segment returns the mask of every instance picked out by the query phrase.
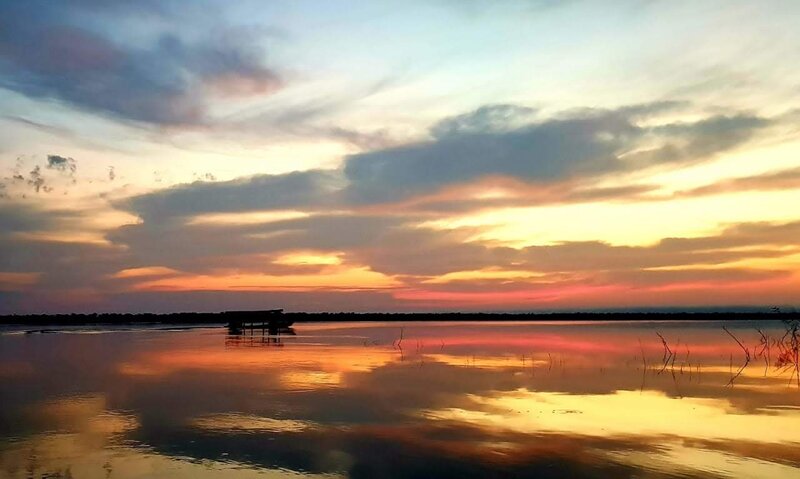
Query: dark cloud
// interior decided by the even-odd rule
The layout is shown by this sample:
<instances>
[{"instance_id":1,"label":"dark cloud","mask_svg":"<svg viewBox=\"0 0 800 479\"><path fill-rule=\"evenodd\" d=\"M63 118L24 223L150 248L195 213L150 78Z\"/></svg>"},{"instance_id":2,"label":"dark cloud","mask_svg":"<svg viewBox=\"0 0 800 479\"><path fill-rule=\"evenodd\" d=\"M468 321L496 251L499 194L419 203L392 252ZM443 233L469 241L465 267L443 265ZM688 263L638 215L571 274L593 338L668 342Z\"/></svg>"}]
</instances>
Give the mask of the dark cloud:
<instances>
[{"instance_id":1,"label":"dark cloud","mask_svg":"<svg viewBox=\"0 0 800 479\"><path fill-rule=\"evenodd\" d=\"M472 181L488 175L504 175L523 179L556 180L580 173L586 174L613 169L617 160L615 154L625 143L625 137L638 134L638 129L628 121L613 118L590 117L564 120L553 120L507 132L469 133L450 135L432 141L352 156L347 160L344 171L349 182L348 197L356 203L390 202L438 189L444 186Z\"/></svg>"},{"instance_id":2,"label":"dark cloud","mask_svg":"<svg viewBox=\"0 0 800 479\"><path fill-rule=\"evenodd\" d=\"M26 273L31 272L42 273L37 286L43 292L51 293L55 290L67 290L84 287L100 287L106 280L104 276L121 269L124 256L120 254L119 249L112 246L85 242L23 238L0 238L0 248L4 252L0 257L0 271Z\"/></svg>"},{"instance_id":3,"label":"dark cloud","mask_svg":"<svg viewBox=\"0 0 800 479\"><path fill-rule=\"evenodd\" d=\"M16 201L0 205L0 272L21 273L42 273L38 286L44 291L55 289L65 289L97 284L103 282L103 276L122 268L125 258L120 249L112 245L65 239L49 239L55 234L60 234L81 223L92 213L61 209L45 209L23 202Z\"/></svg>"},{"instance_id":4,"label":"dark cloud","mask_svg":"<svg viewBox=\"0 0 800 479\"><path fill-rule=\"evenodd\" d=\"M750 115L741 114L732 116L716 116L694 122L682 123L676 123L654 127L649 130L651 134L660 137L665 137L671 140L661 146L644 152L631 155L631 159L635 160L635 165L641 167L656 164L697 161L702 161L716 154L733 148L750 139L757 131L771 125L771 120Z\"/></svg>"},{"instance_id":5,"label":"dark cloud","mask_svg":"<svg viewBox=\"0 0 800 479\"><path fill-rule=\"evenodd\" d=\"M48 192L52 191L52 187L48 186L44 177L41 171L41 167L37 165L29 172L29 176L26 181L28 185L32 187L37 194L41 191Z\"/></svg>"},{"instance_id":6,"label":"dark cloud","mask_svg":"<svg viewBox=\"0 0 800 479\"><path fill-rule=\"evenodd\" d=\"M16 186L23 187L22 199L26 197L24 190L28 187L36 193L51 193L59 186L66 186L63 180L67 180L69 185L75 185L77 181L77 161L72 158L56 155L48 155L45 162L31 166L25 158L19 157L11 171L11 177L5 177L7 190L14 190L19 193L20 188L12 188ZM54 179L53 175L46 172L49 170L59 175ZM4 196L12 197L11 191Z\"/></svg>"},{"instance_id":7,"label":"dark cloud","mask_svg":"<svg viewBox=\"0 0 800 479\"><path fill-rule=\"evenodd\" d=\"M662 164L706 160L718 153L734 147L749 139L757 130L769 124L768 120L746 115L729 117L717 116L691 123L679 123L650 127L639 126L636 119L676 105L668 102L649 105L633 106L610 111L582 110L538 122L502 128L518 114L518 110L508 106L480 109L469 115L463 115L438 123L432 130L433 140L389 149L354 155L347 159L343 172L350 183L346 197L356 203L376 203L396 201L456 184L465 183L489 176L507 176L526 181L552 182L636 170ZM648 142L657 142L657 147L641 151Z\"/></svg>"},{"instance_id":8,"label":"dark cloud","mask_svg":"<svg viewBox=\"0 0 800 479\"><path fill-rule=\"evenodd\" d=\"M147 221L175 217L191 216L206 213L223 213L314 207L335 206L337 192L341 189L342 181L337 172L322 170L311 170L280 175L261 175L224 182L198 182L182 185L127 199L120 202L119 207L135 212Z\"/></svg>"},{"instance_id":9,"label":"dark cloud","mask_svg":"<svg viewBox=\"0 0 800 479\"><path fill-rule=\"evenodd\" d=\"M128 120L162 125L195 124L205 122L206 96L213 92L228 94L263 93L277 88L280 83L278 76L263 64L264 53L257 47L257 37L241 31L234 34L218 28L203 33L202 40L188 41L175 34L164 34L154 39L145 38L127 42L107 25L123 28L126 24L119 19L121 10L140 10L126 19L161 17L173 23L192 21L193 15L176 15L167 5L159 6L157 2L137 2L136 7L115 2L51 2L34 0L30 2L3 2L0 11L0 86L34 98L53 98L80 108Z\"/></svg>"},{"instance_id":10,"label":"dark cloud","mask_svg":"<svg viewBox=\"0 0 800 479\"><path fill-rule=\"evenodd\" d=\"M180 217L209 213L234 212L295 208L320 210L341 207L357 208L402 201L436 193L446 188L473 183L488 178L505 178L519 182L515 187L523 191L519 198L473 200L458 198L432 198L415 206L422 212L446 212L476 208L586 201L643 195L652 188L646 185L630 185L612 188L590 186L588 182L602 175L627 172L662 164L705 160L746 140L770 121L748 116L714 117L691 123L678 123L646 128L636 124L641 119L681 105L673 102L624 107L617 110L577 110L530 124L531 109L512 105L494 105L481 108L472 113L443 120L431 128L432 140L353 155L347 158L341 170L316 170L278 175L263 175L215 184L197 183L179 186L132 198L120 203L120 207L148 219ZM642 151L642 144L659 141L661 146Z\"/></svg>"},{"instance_id":11,"label":"dark cloud","mask_svg":"<svg viewBox=\"0 0 800 479\"><path fill-rule=\"evenodd\" d=\"M0 236L19 232L34 231L41 230L53 227L57 222L56 216L43 211L30 205L17 203L8 202L0 205Z\"/></svg>"},{"instance_id":12,"label":"dark cloud","mask_svg":"<svg viewBox=\"0 0 800 479\"><path fill-rule=\"evenodd\" d=\"M49 169L56 170L67 174L74 178L77 171L77 163L74 159L57 155L47 155L47 163L46 167Z\"/></svg>"},{"instance_id":13,"label":"dark cloud","mask_svg":"<svg viewBox=\"0 0 800 479\"><path fill-rule=\"evenodd\" d=\"M301 249L331 251L340 251L359 247L368 248L380 245L389 232L406 224L410 219L365 215L319 215L311 217L269 222L263 224L245 225L186 224L178 222L146 222L122 227L108 235L109 240L127 250L133 266L163 265L186 271L200 272L229 267L231 256L256 255L269 255L285 251ZM261 261L251 261L249 266L242 265L242 269L267 273L271 272L267 257Z\"/></svg>"},{"instance_id":14,"label":"dark cloud","mask_svg":"<svg viewBox=\"0 0 800 479\"><path fill-rule=\"evenodd\" d=\"M521 123L529 123L536 111L532 108L516 105L504 104L502 105L489 105L483 106L472 112L459 115L445 119L432 126L430 133L435 138L444 138L452 136L474 133L486 133L508 131L515 123L518 127Z\"/></svg>"}]
</instances>

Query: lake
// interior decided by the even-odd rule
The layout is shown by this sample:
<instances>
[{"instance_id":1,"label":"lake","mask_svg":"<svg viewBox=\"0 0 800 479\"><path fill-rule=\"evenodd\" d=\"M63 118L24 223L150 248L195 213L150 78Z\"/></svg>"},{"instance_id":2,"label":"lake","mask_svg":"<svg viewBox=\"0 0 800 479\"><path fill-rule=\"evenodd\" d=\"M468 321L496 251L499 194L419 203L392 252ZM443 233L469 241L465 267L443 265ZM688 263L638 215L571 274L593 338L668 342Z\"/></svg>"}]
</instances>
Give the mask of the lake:
<instances>
[{"instance_id":1,"label":"lake","mask_svg":"<svg viewBox=\"0 0 800 479\"><path fill-rule=\"evenodd\" d=\"M276 337L258 331L232 334L225 328L105 330L76 329L31 334L6 329L0 338L0 476L10 478L275 477L432 478L543 477L596 478L800 478L800 397L790 343L783 322L734 322L568 323L303 323Z\"/></svg>"}]
</instances>

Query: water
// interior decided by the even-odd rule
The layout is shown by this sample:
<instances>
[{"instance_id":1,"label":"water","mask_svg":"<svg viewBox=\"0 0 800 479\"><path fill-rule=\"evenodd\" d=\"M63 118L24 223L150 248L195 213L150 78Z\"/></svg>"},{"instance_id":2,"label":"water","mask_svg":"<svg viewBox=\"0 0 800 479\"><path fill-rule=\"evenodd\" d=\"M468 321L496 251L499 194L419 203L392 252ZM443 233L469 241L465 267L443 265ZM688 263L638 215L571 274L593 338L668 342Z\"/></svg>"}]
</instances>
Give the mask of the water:
<instances>
[{"instance_id":1,"label":"water","mask_svg":"<svg viewBox=\"0 0 800 479\"><path fill-rule=\"evenodd\" d=\"M424 323L300 324L293 335L270 338L259 335L230 336L225 329L99 331L0 335L0 477L53 477L98 478L180 477L312 477L395 478L580 477L648 478L677 477L800 478L800 392L790 367L775 368L781 350L773 341L785 333L782 323L703 323L628 324ZM755 326L771 338L768 355ZM744 344L752 358L745 368L746 354L724 327ZM658 332L675 356L669 358Z\"/></svg>"}]
</instances>

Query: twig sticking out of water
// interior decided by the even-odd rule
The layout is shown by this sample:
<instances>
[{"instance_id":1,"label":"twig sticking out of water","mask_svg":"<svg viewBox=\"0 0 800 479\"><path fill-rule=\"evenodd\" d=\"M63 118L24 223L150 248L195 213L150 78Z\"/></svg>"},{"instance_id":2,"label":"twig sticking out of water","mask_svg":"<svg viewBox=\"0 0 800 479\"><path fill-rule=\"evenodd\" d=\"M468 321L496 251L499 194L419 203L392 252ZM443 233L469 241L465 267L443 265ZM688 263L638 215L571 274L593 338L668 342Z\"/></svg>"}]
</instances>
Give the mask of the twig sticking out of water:
<instances>
[{"instance_id":1,"label":"twig sticking out of water","mask_svg":"<svg viewBox=\"0 0 800 479\"><path fill-rule=\"evenodd\" d=\"M645 386L645 380L647 369L648 369L646 357L642 343L640 339L638 339L642 356L643 367L642 372L642 379L640 389L640 394L642 393Z\"/></svg>"},{"instance_id":2,"label":"twig sticking out of water","mask_svg":"<svg viewBox=\"0 0 800 479\"><path fill-rule=\"evenodd\" d=\"M691 363L689 363L690 350L689 349L688 345L685 345L686 349L686 355L681 365L680 370L680 374L683 375L684 373L684 365L685 367L688 363L689 374L690 372L690 379L691 377Z\"/></svg>"},{"instance_id":3,"label":"twig sticking out of water","mask_svg":"<svg viewBox=\"0 0 800 479\"><path fill-rule=\"evenodd\" d=\"M767 375L769 365L771 362L771 342L769 338L760 328L756 328L756 330L760 336L760 342L761 350L754 356L759 357L763 357L765 365L764 372L764 377L768 376Z\"/></svg>"},{"instance_id":4,"label":"twig sticking out of water","mask_svg":"<svg viewBox=\"0 0 800 479\"><path fill-rule=\"evenodd\" d=\"M664 350L663 359L662 357L663 364L661 370L657 373L660 374L666 369L672 359L673 368L674 370L674 357L675 353L670 348L667 342L663 336L658 332L656 332L657 336L661 339Z\"/></svg>"},{"instance_id":5,"label":"twig sticking out of water","mask_svg":"<svg viewBox=\"0 0 800 479\"><path fill-rule=\"evenodd\" d=\"M642 339L638 339L639 344L642 355L643 368L646 370L647 368L647 364L646 357L641 340Z\"/></svg>"},{"instance_id":6,"label":"twig sticking out of water","mask_svg":"<svg viewBox=\"0 0 800 479\"><path fill-rule=\"evenodd\" d=\"M400 335L398 340L396 340L396 342L395 346L402 351L402 343L404 335L404 327L401 327L400 330Z\"/></svg>"},{"instance_id":7,"label":"twig sticking out of water","mask_svg":"<svg viewBox=\"0 0 800 479\"><path fill-rule=\"evenodd\" d=\"M745 360L744 364L740 367L736 374L732 376L730 380L726 386L733 386L734 381L740 376L743 371L747 366L751 360L751 356L748 348L744 346L740 340L734 335L724 326L723 327L724 331L733 338L743 351L745 355ZM731 357L731 366L732 364L732 355Z\"/></svg>"}]
</instances>

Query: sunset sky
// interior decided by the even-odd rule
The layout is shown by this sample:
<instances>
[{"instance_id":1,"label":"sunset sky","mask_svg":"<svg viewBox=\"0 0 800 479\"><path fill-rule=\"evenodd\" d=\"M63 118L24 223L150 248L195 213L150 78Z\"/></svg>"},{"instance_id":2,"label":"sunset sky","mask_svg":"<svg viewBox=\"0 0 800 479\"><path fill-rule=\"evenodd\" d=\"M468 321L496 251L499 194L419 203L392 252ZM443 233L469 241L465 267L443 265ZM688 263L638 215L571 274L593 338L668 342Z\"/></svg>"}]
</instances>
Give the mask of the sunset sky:
<instances>
[{"instance_id":1,"label":"sunset sky","mask_svg":"<svg viewBox=\"0 0 800 479\"><path fill-rule=\"evenodd\" d=\"M313 311L532 310L800 305L800 1L709 1L396 0L363 1L107 1L0 1L0 313L218 310L272 308Z\"/></svg>"}]
</instances>

